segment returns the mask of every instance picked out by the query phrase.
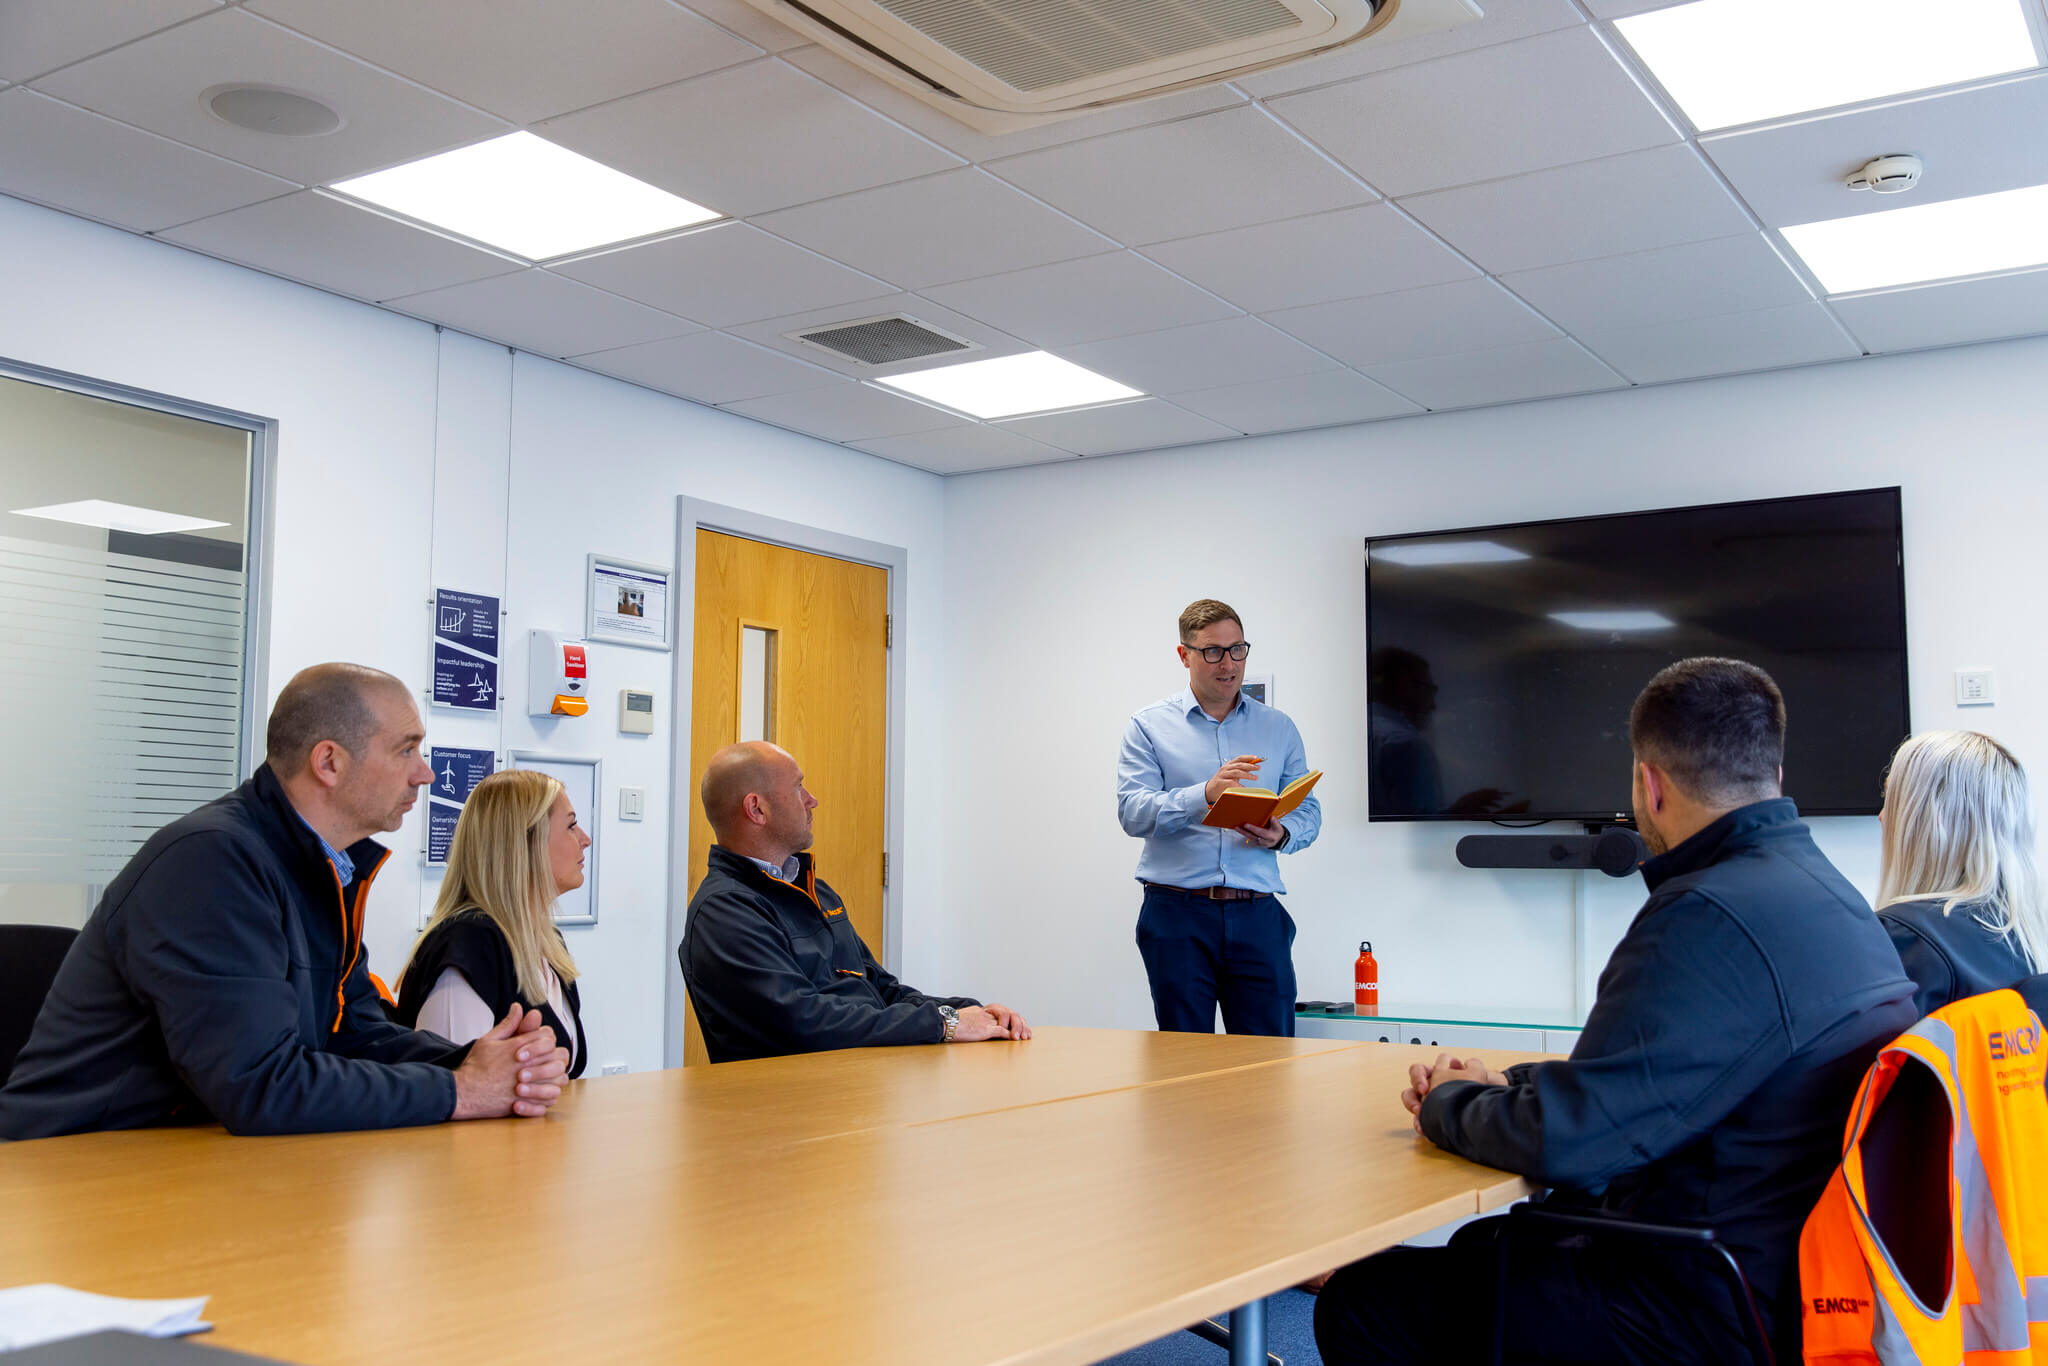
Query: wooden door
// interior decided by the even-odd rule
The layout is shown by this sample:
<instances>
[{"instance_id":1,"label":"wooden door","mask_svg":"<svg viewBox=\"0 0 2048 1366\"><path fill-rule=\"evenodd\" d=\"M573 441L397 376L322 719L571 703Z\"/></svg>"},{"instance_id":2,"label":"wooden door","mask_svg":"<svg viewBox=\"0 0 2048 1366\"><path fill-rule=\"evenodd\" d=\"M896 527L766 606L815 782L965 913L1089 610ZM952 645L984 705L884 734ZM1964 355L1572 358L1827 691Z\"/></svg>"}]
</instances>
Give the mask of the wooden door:
<instances>
[{"instance_id":1,"label":"wooden door","mask_svg":"<svg viewBox=\"0 0 2048 1366\"><path fill-rule=\"evenodd\" d=\"M691 772L682 794L690 810L689 887L693 892L705 874L713 835L696 796L709 756L736 739L767 738L790 752L803 769L807 786L817 799L812 852L820 877L842 896L850 921L879 961L883 955L888 570L702 529L698 530L692 671ZM707 1062L694 1015L686 1006L685 1064Z\"/></svg>"}]
</instances>

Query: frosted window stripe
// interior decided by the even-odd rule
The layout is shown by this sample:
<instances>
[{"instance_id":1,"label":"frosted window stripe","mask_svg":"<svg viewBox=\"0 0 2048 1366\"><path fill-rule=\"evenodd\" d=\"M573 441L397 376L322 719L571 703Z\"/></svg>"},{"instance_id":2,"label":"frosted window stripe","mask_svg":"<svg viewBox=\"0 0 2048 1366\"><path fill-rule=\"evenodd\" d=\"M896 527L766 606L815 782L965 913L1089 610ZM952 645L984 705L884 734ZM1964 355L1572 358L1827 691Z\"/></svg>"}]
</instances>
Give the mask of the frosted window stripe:
<instances>
[{"instance_id":1,"label":"frosted window stripe","mask_svg":"<svg viewBox=\"0 0 2048 1366\"><path fill-rule=\"evenodd\" d=\"M110 880L147 838L167 823L234 788L240 757L244 635L243 574L0 537L0 682L51 698L34 727L12 727L0 740L0 769L38 776L0 798L0 882L99 883Z\"/></svg>"},{"instance_id":2,"label":"frosted window stripe","mask_svg":"<svg viewBox=\"0 0 2048 1366\"><path fill-rule=\"evenodd\" d=\"M776 729L772 695L775 662L776 632L770 628L743 626L741 630L740 669L738 704L738 739L773 741Z\"/></svg>"}]
</instances>

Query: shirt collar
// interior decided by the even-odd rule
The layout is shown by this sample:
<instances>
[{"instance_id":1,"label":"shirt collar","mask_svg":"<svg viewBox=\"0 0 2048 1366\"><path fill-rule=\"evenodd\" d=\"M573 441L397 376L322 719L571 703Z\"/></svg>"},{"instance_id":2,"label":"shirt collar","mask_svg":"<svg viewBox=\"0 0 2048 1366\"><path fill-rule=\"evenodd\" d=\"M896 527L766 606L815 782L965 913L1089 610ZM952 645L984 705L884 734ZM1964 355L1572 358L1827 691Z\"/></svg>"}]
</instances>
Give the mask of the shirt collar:
<instances>
[{"instance_id":1,"label":"shirt collar","mask_svg":"<svg viewBox=\"0 0 2048 1366\"><path fill-rule=\"evenodd\" d=\"M1673 848L1644 862L1640 869L1647 887L1654 892L1664 881L1711 866L1734 849L1755 841L1765 830L1799 823L1795 801L1781 797L1749 804L1728 812Z\"/></svg>"},{"instance_id":2,"label":"shirt collar","mask_svg":"<svg viewBox=\"0 0 2048 1366\"><path fill-rule=\"evenodd\" d=\"M323 853L333 868L340 885L345 888L355 880L354 863L347 854L331 846L317 830L299 814L298 819L313 834Z\"/></svg>"},{"instance_id":3,"label":"shirt collar","mask_svg":"<svg viewBox=\"0 0 2048 1366\"><path fill-rule=\"evenodd\" d=\"M1208 720L1207 713L1202 711L1201 704L1190 689L1184 688L1176 696L1183 715L1188 716L1199 714ZM1240 688L1235 704L1225 720L1246 709L1250 700Z\"/></svg>"},{"instance_id":4,"label":"shirt collar","mask_svg":"<svg viewBox=\"0 0 2048 1366\"><path fill-rule=\"evenodd\" d=\"M780 881L793 883L800 870L800 863L798 855L792 853L784 863L778 866L768 861L744 856L767 875Z\"/></svg>"}]
</instances>

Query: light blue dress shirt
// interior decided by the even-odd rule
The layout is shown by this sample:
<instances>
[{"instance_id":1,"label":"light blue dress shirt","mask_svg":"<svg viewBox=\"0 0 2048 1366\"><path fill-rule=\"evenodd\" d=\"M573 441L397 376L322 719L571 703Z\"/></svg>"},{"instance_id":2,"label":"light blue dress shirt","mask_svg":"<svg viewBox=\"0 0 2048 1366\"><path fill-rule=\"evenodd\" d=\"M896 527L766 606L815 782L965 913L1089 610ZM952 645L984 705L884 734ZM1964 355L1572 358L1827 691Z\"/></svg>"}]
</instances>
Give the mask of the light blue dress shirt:
<instances>
[{"instance_id":1,"label":"light blue dress shirt","mask_svg":"<svg viewBox=\"0 0 2048 1366\"><path fill-rule=\"evenodd\" d=\"M1248 843L1239 832L1204 826L1206 783L1227 760L1246 753L1263 759L1253 785L1278 791L1310 770L1297 728L1285 714L1240 694L1237 706L1220 723L1206 715L1189 689L1137 711L1127 726L1118 762L1118 809L1124 831L1145 841L1135 876L1140 880L1190 888L1224 886L1284 894L1275 851ZM1312 795L1279 822L1289 835L1280 852L1296 852L1311 845L1322 826L1319 801Z\"/></svg>"},{"instance_id":2,"label":"light blue dress shirt","mask_svg":"<svg viewBox=\"0 0 2048 1366\"><path fill-rule=\"evenodd\" d=\"M344 889L353 882L355 875L353 863L348 855L330 845L319 832L300 815L301 822L315 837L323 852L333 868L340 886Z\"/></svg>"}]
</instances>

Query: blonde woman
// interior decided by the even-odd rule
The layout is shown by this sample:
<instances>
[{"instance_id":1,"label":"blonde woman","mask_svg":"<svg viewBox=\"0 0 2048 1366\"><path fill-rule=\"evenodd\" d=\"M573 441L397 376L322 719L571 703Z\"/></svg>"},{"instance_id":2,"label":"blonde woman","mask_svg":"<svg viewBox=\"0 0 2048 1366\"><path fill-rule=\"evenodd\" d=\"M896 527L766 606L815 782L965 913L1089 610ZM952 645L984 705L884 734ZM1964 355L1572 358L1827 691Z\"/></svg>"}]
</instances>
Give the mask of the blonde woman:
<instances>
[{"instance_id":1,"label":"blonde woman","mask_svg":"<svg viewBox=\"0 0 2048 1366\"><path fill-rule=\"evenodd\" d=\"M1878 911L1917 990L1916 1003L1923 1014L1967 996L2003 988L2048 968L2048 905L2044 905L2034 859L2035 829L2025 772L2009 750L1985 734L1938 730L1911 737L1896 751L1889 769L1881 818L1883 831Z\"/></svg>"},{"instance_id":2,"label":"blonde woman","mask_svg":"<svg viewBox=\"0 0 2048 1366\"><path fill-rule=\"evenodd\" d=\"M463 1044L486 1034L515 1001L537 1010L571 1056L570 1078L581 1076L587 1061L574 962L553 919L556 898L584 882L583 859L591 840L580 827L560 781L532 770L504 770L481 781L468 798L452 838L443 885L433 914L399 980L399 1022Z\"/></svg>"}]
</instances>

